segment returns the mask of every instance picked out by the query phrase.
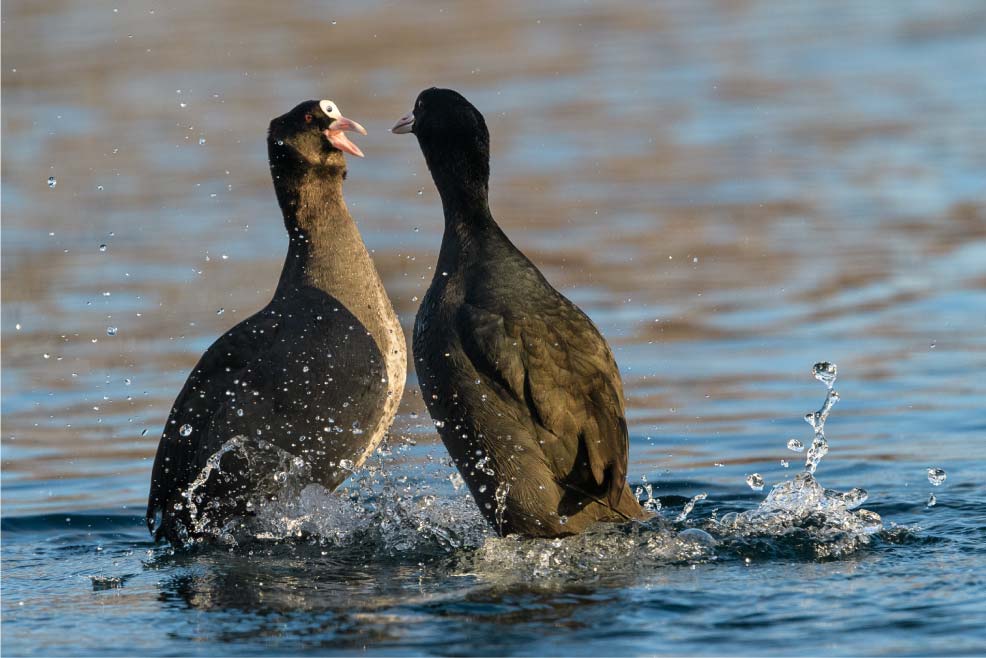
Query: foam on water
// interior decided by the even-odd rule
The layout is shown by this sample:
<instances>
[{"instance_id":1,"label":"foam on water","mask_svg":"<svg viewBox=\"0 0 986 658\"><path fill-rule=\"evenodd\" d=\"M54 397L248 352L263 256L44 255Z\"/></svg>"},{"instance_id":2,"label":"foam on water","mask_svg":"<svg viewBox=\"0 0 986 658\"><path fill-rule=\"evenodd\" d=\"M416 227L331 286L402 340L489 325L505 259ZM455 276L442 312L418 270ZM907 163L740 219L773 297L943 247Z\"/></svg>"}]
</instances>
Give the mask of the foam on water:
<instances>
[{"instance_id":1,"label":"foam on water","mask_svg":"<svg viewBox=\"0 0 986 658\"><path fill-rule=\"evenodd\" d=\"M869 543L872 536L884 529L879 514L857 508L867 500L867 492L857 487L845 493L824 488L813 475L829 448L824 431L826 418L839 395L832 389L836 376L835 364L819 363L812 373L829 388L821 410L806 415L815 433L802 473L775 485L755 509L690 520L695 504L708 498L706 492L695 495L676 512L664 509L650 482L635 487L637 497L653 516L647 521L600 525L580 535L553 539L500 538L487 525L468 492L457 485L452 463L429 456L426 463L396 471L410 445L398 439L388 442L334 494L313 483L303 461L267 443L249 445L239 436L226 443L210 460L185 496L195 511L196 491L219 467L220 460L229 452L240 451L249 462L265 453L265 463L276 463L277 494L246 502L252 516L211 529L207 514L198 514L197 530L233 546L248 541L305 541L336 549L355 549L368 556L383 556L416 563L451 558L456 572L495 581L540 579L549 581L657 567L661 565L787 553L816 559L843 556ZM504 486L495 497L498 501L507 491Z\"/></svg>"}]
</instances>

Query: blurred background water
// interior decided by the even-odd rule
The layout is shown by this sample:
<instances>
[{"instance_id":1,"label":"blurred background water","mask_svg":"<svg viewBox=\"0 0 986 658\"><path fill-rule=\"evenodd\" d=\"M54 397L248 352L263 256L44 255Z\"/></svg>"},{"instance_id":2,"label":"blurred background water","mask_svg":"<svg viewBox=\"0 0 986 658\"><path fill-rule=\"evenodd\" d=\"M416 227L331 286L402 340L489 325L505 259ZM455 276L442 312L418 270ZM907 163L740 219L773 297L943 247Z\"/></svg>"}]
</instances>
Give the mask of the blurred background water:
<instances>
[{"instance_id":1,"label":"blurred background water","mask_svg":"<svg viewBox=\"0 0 986 658\"><path fill-rule=\"evenodd\" d=\"M767 654L984 653L986 487L986 8L981 2L452 2L18 2L2 6L2 355L3 653L75 654L345 653L564 654L634 653ZM801 415L818 407L821 389L808 373L815 360L838 362L842 400L828 423L831 451L817 474L831 488L865 487L886 531L834 560L812 552L746 546L641 566L631 559L568 564L560 578L506 577L500 558L527 559L527 548L486 539L479 556L414 544L414 527L377 539L377 552L306 545L174 555L150 544L141 520L156 441L175 395L201 352L224 330L264 305L272 293L287 243L266 166L266 123L304 99L331 98L370 132L357 141L368 157L350 160L345 196L407 331L432 273L442 228L441 205L414 139L387 133L422 88L435 85L457 88L485 113L493 138L492 208L501 225L556 286L593 317L613 346L625 380L631 432L631 481L651 484L669 509L704 491L695 519L754 507L763 496L743 481L755 471L770 485L790 477L803 458L785 449L788 438L812 439ZM421 403L412 371L392 443L401 448L379 458L399 498L426 485L452 530L481 533L466 501L446 478L452 471ZM945 468L949 479L934 489L925 476L927 467Z\"/></svg>"}]
</instances>

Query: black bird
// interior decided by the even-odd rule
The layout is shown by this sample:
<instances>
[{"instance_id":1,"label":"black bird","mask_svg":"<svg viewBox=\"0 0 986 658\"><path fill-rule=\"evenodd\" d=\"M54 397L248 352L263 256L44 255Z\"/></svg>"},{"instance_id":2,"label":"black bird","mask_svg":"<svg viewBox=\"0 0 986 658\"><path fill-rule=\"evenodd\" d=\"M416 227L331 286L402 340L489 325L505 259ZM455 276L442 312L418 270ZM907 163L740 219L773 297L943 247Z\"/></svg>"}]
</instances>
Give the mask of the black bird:
<instances>
[{"instance_id":1,"label":"black bird","mask_svg":"<svg viewBox=\"0 0 986 658\"><path fill-rule=\"evenodd\" d=\"M589 317L550 285L534 264L509 240L491 216L488 202L489 134L482 114L462 96L453 90L430 88L419 94L413 110L393 127L392 133L414 132L443 202L445 228L435 274L416 316L412 349L423 397L447 449L486 518L499 533L549 537L578 533L595 521L617 521L646 516L627 485L628 435L621 378L609 347Z\"/></svg>"},{"instance_id":2,"label":"black bird","mask_svg":"<svg viewBox=\"0 0 986 658\"><path fill-rule=\"evenodd\" d=\"M223 334L201 357L177 398L164 429L153 468L146 521L153 536L181 545L205 536L222 534L257 501L276 496L284 473L293 472L332 491L371 454L390 425L402 395L406 372L406 345L397 317L341 193L347 167L343 152L362 157L360 149L348 139L344 131L366 132L359 124L344 117L332 100L307 101L269 123L268 146L270 169L289 238L288 251L276 291L268 306Z\"/></svg>"}]
</instances>

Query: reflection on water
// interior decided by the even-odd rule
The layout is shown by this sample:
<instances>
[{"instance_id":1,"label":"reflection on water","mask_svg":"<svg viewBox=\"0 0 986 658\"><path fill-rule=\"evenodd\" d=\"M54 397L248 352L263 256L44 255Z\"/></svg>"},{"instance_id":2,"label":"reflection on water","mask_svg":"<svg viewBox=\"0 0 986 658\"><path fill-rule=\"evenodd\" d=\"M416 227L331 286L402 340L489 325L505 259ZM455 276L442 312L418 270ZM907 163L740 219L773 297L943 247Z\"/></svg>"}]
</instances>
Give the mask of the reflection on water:
<instances>
[{"instance_id":1,"label":"reflection on water","mask_svg":"<svg viewBox=\"0 0 986 658\"><path fill-rule=\"evenodd\" d=\"M66 627L75 649L105 652L108 627L133 651L212 654L218 641L242 652L356 650L463 653L573 652L784 653L822 628L846 631L818 652L936 652L940 636L958 653L984 649L986 639L967 623L982 606L976 566L986 463L981 451L986 331L986 86L982 84L986 13L979 2L826 3L534 3L486 1L458 4L212 2L38 3L3 3L2 74L2 435L4 539L4 650L66 651ZM831 422L832 450L818 469L826 485L845 492L863 486L886 528L868 550L842 562L815 563L797 549L772 560L754 540L725 550L755 560L749 569L734 559L599 573L543 590L513 583L490 584L466 567L391 555L349 557L307 546L261 556L225 552L170 556L150 547L138 522L146 498L151 456L174 396L198 356L216 336L269 301L286 244L266 165L266 122L303 99L333 97L370 131L360 142L367 159L351 162L345 195L407 331L432 272L442 227L440 204L416 145L386 133L423 87L434 84L458 88L487 115L493 146L492 206L502 226L560 289L589 313L613 344L626 384L631 430L631 480L663 502L672 519L695 494L709 493L687 517L696 527L755 506L745 476L760 473L766 488L792 479L796 456L783 445L806 430L797 413L818 404L803 368L823 357L840 364L844 399ZM434 513L465 514L412 378L396 427L392 469L430 466ZM927 481L929 467L949 473L940 488ZM901 540L892 523L918 527ZM112 510L109 520L78 511ZM400 524L379 530L408 537Z\"/></svg>"}]
</instances>

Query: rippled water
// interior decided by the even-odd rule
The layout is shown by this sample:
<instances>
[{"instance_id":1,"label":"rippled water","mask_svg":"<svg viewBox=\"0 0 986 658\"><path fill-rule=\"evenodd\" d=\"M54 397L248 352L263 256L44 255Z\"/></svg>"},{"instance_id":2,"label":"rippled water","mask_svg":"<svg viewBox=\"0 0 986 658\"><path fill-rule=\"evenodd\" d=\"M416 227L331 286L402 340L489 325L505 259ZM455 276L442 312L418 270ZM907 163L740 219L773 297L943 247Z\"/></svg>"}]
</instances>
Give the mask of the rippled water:
<instances>
[{"instance_id":1,"label":"rippled water","mask_svg":"<svg viewBox=\"0 0 986 658\"><path fill-rule=\"evenodd\" d=\"M986 12L978 2L601 4L494 2L439 5L225 3L3 3L2 648L4 654L428 653L455 654L969 654L986 652L986 448L986 119ZM386 134L420 89L433 84L456 87L485 111L493 137L492 209L505 229L556 285L589 313L612 342L626 382L631 438L630 480L660 517L556 542L491 538L448 463L411 380L389 447L333 497L311 490L265 517L264 540L179 553L151 544L142 523L151 459L171 401L200 352L223 330L267 303L286 243L264 160L266 122L303 99L330 97L370 131L358 141L368 158L351 163L345 195L407 330L432 273L442 224L439 201L414 141ZM819 409L825 392L808 370L822 359L839 364L838 401L824 430L828 449L810 482L797 478L816 438L802 416ZM761 515L808 502L809 513Z\"/></svg>"}]
</instances>

